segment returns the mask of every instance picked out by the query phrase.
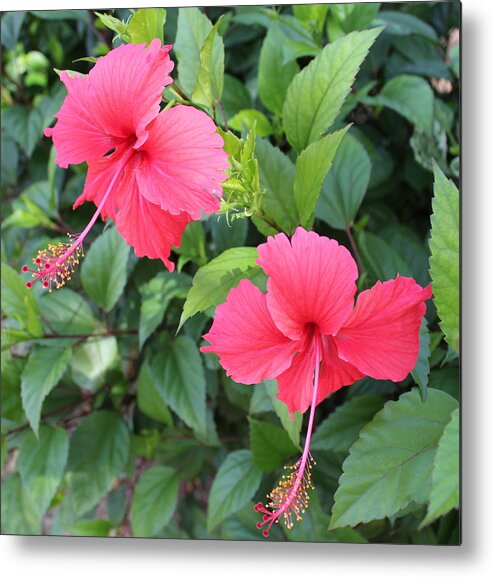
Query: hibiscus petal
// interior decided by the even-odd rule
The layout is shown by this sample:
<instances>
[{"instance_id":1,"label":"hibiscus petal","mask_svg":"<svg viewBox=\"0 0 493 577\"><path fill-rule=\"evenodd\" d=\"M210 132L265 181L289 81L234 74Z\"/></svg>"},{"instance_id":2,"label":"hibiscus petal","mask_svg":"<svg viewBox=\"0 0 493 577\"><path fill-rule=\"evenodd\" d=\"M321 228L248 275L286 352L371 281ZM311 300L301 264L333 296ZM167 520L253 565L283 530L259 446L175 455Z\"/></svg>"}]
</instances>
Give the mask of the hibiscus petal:
<instances>
[{"instance_id":1,"label":"hibiscus petal","mask_svg":"<svg viewBox=\"0 0 493 577\"><path fill-rule=\"evenodd\" d=\"M159 113L162 92L165 86L173 82L169 75L174 65L168 54L171 46L161 47L159 39L154 39L147 48L144 44L136 45L132 44L122 45L112 50L105 56L98 60L89 74L90 84L89 92L92 99L92 109L95 120L110 134L123 138L136 135L137 139L135 146L139 146L147 137L146 127Z\"/></svg>"},{"instance_id":2,"label":"hibiscus petal","mask_svg":"<svg viewBox=\"0 0 493 577\"><path fill-rule=\"evenodd\" d=\"M65 72L60 72L60 78L67 89L68 93L61 108L55 116L58 120L54 128L47 128L44 133L47 137L52 137L56 152L56 163L63 168L67 168L69 164L75 164L101 157L116 145L116 141L114 137L106 133L102 126L95 120L92 110L93 105L89 91L89 76L81 76L71 77Z\"/></svg>"},{"instance_id":3,"label":"hibiscus petal","mask_svg":"<svg viewBox=\"0 0 493 577\"><path fill-rule=\"evenodd\" d=\"M268 238L267 243L258 246L259 258L257 262L269 276L267 300L269 311L277 327L287 336L293 339L302 338L306 325L310 323L317 325L321 334L335 334L351 314L356 286L355 282L358 274L356 263L347 249L333 240L298 227L290 242L283 233Z\"/></svg>"},{"instance_id":4,"label":"hibiscus petal","mask_svg":"<svg viewBox=\"0 0 493 577\"><path fill-rule=\"evenodd\" d=\"M111 154L105 157L99 158L88 162L88 170L83 192L77 199L73 206L73 211L82 204L87 201L92 201L95 205L99 207L116 171L120 169L119 162L127 151L123 146ZM117 210L116 206L117 190L123 177L120 177L114 192L110 194L105 202L101 211L101 215L104 221L108 218L115 220Z\"/></svg>"},{"instance_id":5,"label":"hibiscus petal","mask_svg":"<svg viewBox=\"0 0 493 577\"><path fill-rule=\"evenodd\" d=\"M291 414L297 411L304 413L311 405L313 395L314 373L316 357L315 352L315 340L309 336L305 339L302 351L296 355L290 367L277 378L279 389L277 397L286 404ZM324 400L331 394L344 386L350 385L364 376L358 369L337 356L337 349L333 341L333 337L322 337L322 349L321 364L316 402L317 405Z\"/></svg>"},{"instance_id":6,"label":"hibiscus petal","mask_svg":"<svg viewBox=\"0 0 493 577\"><path fill-rule=\"evenodd\" d=\"M313 391L313 384L315 364L315 348L312 346L305 346L302 351L296 355L290 367L277 377L279 392L276 397L285 403L291 415L296 411L303 413L310 407L312 401Z\"/></svg>"},{"instance_id":7,"label":"hibiscus petal","mask_svg":"<svg viewBox=\"0 0 493 577\"><path fill-rule=\"evenodd\" d=\"M206 114L192 107L179 105L160 113L149 129L148 139L140 149L143 153L141 168L136 172L140 190L149 201L174 214L184 211L190 214L193 219L199 219L202 212L209 214L216 212L220 206L219 200L223 192L220 184L227 176L224 170L228 168L227 155L222 149L223 139L216 131L216 125Z\"/></svg>"},{"instance_id":8,"label":"hibiscus petal","mask_svg":"<svg viewBox=\"0 0 493 577\"><path fill-rule=\"evenodd\" d=\"M245 384L258 383L265 379L274 378L290 366L294 353L299 349L300 343L291 340L282 335L272 322L267 308L265 295L248 280L242 280L237 287L229 292L226 302L216 308L214 321L210 330L203 338L212 343L201 348L201 352L215 352L219 357L220 363L234 381Z\"/></svg>"},{"instance_id":9,"label":"hibiscus petal","mask_svg":"<svg viewBox=\"0 0 493 577\"><path fill-rule=\"evenodd\" d=\"M168 54L170 46L161 47L159 39L154 39L146 49L144 44L136 45L121 45L99 59L88 75L71 77L64 71L59 75L68 92L61 109L55 116L58 120L55 126L45 130L45 135L52 137L57 153L57 163L62 167L96 159L122 143L122 139L132 138L136 147L147 139L146 126L159 114L162 89L173 81L169 75L174 65Z\"/></svg>"},{"instance_id":10,"label":"hibiscus petal","mask_svg":"<svg viewBox=\"0 0 493 577\"><path fill-rule=\"evenodd\" d=\"M317 397L317 405L330 395L341 388L352 384L364 376L358 369L338 356L337 348L334 342L334 338L330 336L326 337L322 337L322 360Z\"/></svg>"},{"instance_id":11,"label":"hibiscus petal","mask_svg":"<svg viewBox=\"0 0 493 577\"><path fill-rule=\"evenodd\" d=\"M399 276L394 280L390 280L383 283L379 281L372 288L361 293L358 298L353 313L335 337L339 357L351 363L366 375L379 379L388 379L396 382L403 380L415 366L419 351L419 334L422 318L426 311L425 301L431 297L431 287L422 288L413 279Z\"/></svg>"},{"instance_id":12,"label":"hibiscus petal","mask_svg":"<svg viewBox=\"0 0 493 577\"><path fill-rule=\"evenodd\" d=\"M172 215L155 204L151 203L140 194L133 169L133 161L130 161L125 170L123 178L119 186L115 192L116 196L113 200L113 205L116 209L115 222L117 228L121 235L134 250L137 257L160 258L169 271L174 271L174 263L168 259L173 245L179 247L184 230L191 219L185 212L178 215Z\"/></svg>"}]
</instances>

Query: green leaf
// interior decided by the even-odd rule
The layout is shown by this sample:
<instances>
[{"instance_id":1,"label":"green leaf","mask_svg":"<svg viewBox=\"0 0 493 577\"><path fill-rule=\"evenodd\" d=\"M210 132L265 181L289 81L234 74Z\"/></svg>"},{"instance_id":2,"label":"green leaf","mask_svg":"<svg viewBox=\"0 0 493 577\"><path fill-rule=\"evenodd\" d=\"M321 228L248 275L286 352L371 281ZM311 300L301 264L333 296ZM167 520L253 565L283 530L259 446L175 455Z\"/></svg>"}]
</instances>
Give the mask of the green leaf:
<instances>
[{"instance_id":1,"label":"green leaf","mask_svg":"<svg viewBox=\"0 0 493 577\"><path fill-rule=\"evenodd\" d=\"M460 44L456 44L452 46L449 52L450 66L455 76L458 78L460 77Z\"/></svg>"},{"instance_id":2,"label":"green leaf","mask_svg":"<svg viewBox=\"0 0 493 577\"><path fill-rule=\"evenodd\" d=\"M377 14L380 7L380 3L348 3L346 4L335 4L330 6L330 15L327 24L327 30L330 40L333 41L343 34L358 30L363 30L369 27Z\"/></svg>"},{"instance_id":3,"label":"green leaf","mask_svg":"<svg viewBox=\"0 0 493 577\"><path fill-rule=\"evenodd\" d=\"M130 444L130 438L128 430L122 419L114 413L107 411L99 411L91 414L83 419L73 434L71 439L67 469L68 473L68 484L75 512L79 516L91 509L105 495L122 472L128 460Z\"/></svg>"},{"instance_id":4,"label":"green leaf","mask_svg":"<svg viewBox=\"0 0 493 577\"><path fill-rule=\"evenodd\" d=\"M366 193L370 178L371 168L370 159L362 144L349 134L344 138L337 151L332 168L324 181L319 201L317 205L316 215L334 228L342 230L351 227Z\"/></svg>"},{"instance_id":5,"label":"green leaf","mask_svg":"<svg viewBox=\"0 0 493 577\"><path fill-rule=\"evenodd\" d=\"M228 222L226 218L221 218L219 219L213 219L208 223L212 235L213 247L217 253L221 253L230 248L244 246L248 232L248 219L238 219L231 222Z\"/></svg>"},{"instance_id":6,"label":"green leaf","mask_svg":"<svg viewBox=\"0 0 493 577\"><path fill-rule=\"evenodd\" d=\"M90 19L88 10L76 10L70 9L68 10L54 10L40 11L36 10L30 12L39 18L46 20L77 20L87 24L89 23Z\"/></svg>"},{"instance_id":7,"label":"green leaf","mask_svg":"<svg viewBox=\"0 0 493 577\"><path fill-rule=\"evenodd\" d=\"M39 519L36 511L27 493L24 489L19 474L16 473L11 475L2 481L1 490L1 531L2 535L37 535L41 534L41 529Z\"/></svg>"},{"instance_id":8,"label":"green leaf","mask_svg":"<svg viewBox=\"0 0 493 577\"><path fill-rule=\"evenodd\" d=\"M81 269L81 281L85 291L100 306L107 312L113 308L123 292L127 281L127 264L130 248L122 238L115 227L113 227L97 238L91 246L84 259Z\"/></svg>"},{"instance_id":9,"label":"green leaf","mask_svg":"<svg viewBox=\"0 0 493 577\"><path fill-rule=\"evenodd\" d=\"M180 247L174 247L173 251L180 255L179 257L177 269L179 273L186 264L191 261L201 266L207 262L207 258L205 246L205 232L203 224L201 221L192 221L187 226L182 236Z\"/></svg>"},{"instance_id":10,"label":"green leaf","mask_svg":"<svg viewBox=\"0 0 493 577\"><path fill-rule=\"evenodd\" d=\"M274 379L269 381L264 381L265 388L272 402L273 407L276 414L280 420L283 427L287 432L291 440L296 447L301 451L300 440L300 434L303 421L303 414L296 410L292 418L285 403L277 398L278 388L277 382Z\"/></svg>"},{"instance_id":11,"label":"green leaf","mask_svg":"<svg viewBox=\"0 0 493 577\"><path fill-rule=\"evenodd\" d=\"M262 102L269 111L278 116L282 115L283 106L288 87L294 77L299 71L299 67L295 60L284 63L283 41L284 37L277 24L273 23L270 27L264 40L261 49L258 64L258 93Z\"/></svg>"},{"instance_id":12,"label":"green leaf","mask_svg":"<svg viewBox=\"0 0 493 577\"><path fill-rule=\"evenodd\" d=\"M251 452L243 449L230 453L222 463L212 484L209 499L207 519L207 529L210 534L219 523L238 511L253 498L260 484L262 473L253 462Z\"/></svg>"},{"instance_id":13,"label":"green leaf","mask_svg":"<svg viewBox=\"0 0 493 577\"><path fill-rule=\"evenodd\" d=\"M154 466L143 472L136 485L131 507L131 523L134 537L153 537L162 530L170 520L176 508L178 497L178 474L172 469L165 466Z\"/></svg>"},{"instance_id":14,"label":"green leaf","mask_svg":"<svg viewBox=\"0 0 493 577\"><path fill-rule=\"evenodd\" d=\"M164 400L179 417L190 427L199 433L206 435L206 383L202 359L195 343L190 337L182 335L173 340L155 359L152 365L152 369L155 375L157 388Z\"/></svg>"},{"instance_id":15,"label":"green leaf","mask_svg":"<svg viewBox=\"0 0 493 577\"><path fill-rule=\"evenodd\" d=\"M28 158L32 153L42 133L43 127L43 118L36 108L30 109L18 104L16 104L2 113L2 122L6 130L9 134L24 151Z\"/></svg>"},{"instance_id":16,"label":"green leaf","mask_svg":"<svg viewBox=\"0 0 493 577\"><path fill-rule=\"evenodd\" d=\"M362 254L362 258L372 272L376 279L383 281L396 278L397 274L412 277L412 271L404 259L381 238L371 233L363 232L358 237L358 245Z\"/></svg>"},{"instance_id":17,"label":"green leaf","mask_svg":"<svg viewBox=\"0 0 493 577\"><path fill-rule=\"evenodd\" d=\"M44 199L48 200L50 196L49 181L38 181L29 186L23 191L21 195L12 202L13 212L6 218L2 221L2 228L4 230L13 226L26 229L38 226L42 226L52 230L55 226L47 214L49 209L48 202L45 204Z\"/></svg>"},{"instance_id":18,"label":"green leaf","mask_svg":"<svg viewBox=\"0 0 493 577\"><path fill-rule=\"evenodd\" d=\"M2 401L0 404L1 416L2 421L7 425L13 424L14 425L25 424L26 420L22 409L21 388L21 376L23 368L25 365L25 360L12 356L10 352L6 352L1 355L1 371L2 383L1 381Z\"/></svg>"},{"instance_id":19,"label":"green leaf","mask_svg":"<svg viewBox=\"0 0 493 577\"><path fill-rule=\"evenodd\" d=\"M400 396L399 401L389 401L370 423L361 430L359 438L353 445L343 465L343 470L332 513L330 528L355 525L394 515L413 501L418 504L426 502L430 494L433 463L439 441L452 412L458 407L457 401L445 393L429 389L426 402L422 402L418 388Z\"/></svg>"},{"instance_id":20,"label":"green leaf","mask_svg":"<svg viewBox=\"0 0 493 577\"><path fill-rule=\"evenodd\" d=\"M287 529L283 522L282 527L284 532L289 541L304 542L324 542L331 541L327 527L329 523L329 517L322 509L319 498L316 492L310 492L310 501L304 512L302 520L294 523L292 529Z\"/></svg>"},{"instance_id":21,"label":"green leaf","mask_svg":"<svg viewBox=\"0 0 493 577\"><path fill-rule=\"evenodd\" d=\"M296 204L300 217L301 225L306 228L311 228L313 223L316 204L319 198L323 182L332 165L333 160L340 145L349 127L348 126L338 131L332 133L313 143L303 150L297 159L294 184L294 195Z\"/></svg>"},{"instance_id":22,"label":"green leaf","mask_svg":"<svg viewBox=\"0 0 493 577\"><path fill-rule=\"evenodd\" d=\"M434 197L432 202L431 231L431 237L429 243L431 253L430 262L430 271L435 305L441 321L440 326L445 336L447 342L458 354L460 346L459 284L459 193L457 188L451 180L446 179L439 167L434 165Z\"/></svg>"},{"instance_id":23,"label":"green leaf","mask_svg":"<svg viewBox=\"0 0 493 577\"><path fill-rule=\"evenodd\" d=\"M283 123L287 138L294 149L299 152L318 139L327 131L338 114L358 71L372 44L380 33L382 29L373 29L362 32L354 32L326 46L322 51L311 63L295 76L288 89L283 109Z\"/></svg>"},{"instance_id":24,"label":"green leaf","mask_svg":"<svg viewBox=\"0 0 493 577\"><path fill-rule=\"evenodd\" d=\"M222 39L218 32L218 28L221 23L221 18L219 18L205 39L200 49L199 55L200 61L200 68L196 85L193 91L192 97L192 101L203 106L210 107L217 102L221 100L224 83L224 44Z\"/></svg>"},{"instance_id":25,"label":"green leaf","mask_svg":"<svg viewBox=\"0 0 493 577\"><path fill-rule=\"evenodd\" d=\"M227 250L204 266L199 269L195 275L192 287L189 292L185 303L178 330L182 327L185 321L196 313L217 305L225 301L230 289L236 287L240 280L244 278L253 279L260 270L255 263L258 256L256 248L252 247L236 247Z\"/></svg>"},{"instance_id":26,"label":"green leaf","mask_svg":"<svg viewBox=\"0 0 493 577\"><path fill-rule=\"evenodd\" d=\"M443 391L447 393L459 401L460 393L460 378L459 367L455 366L445 366L444 368L438 369L434 369L429 376L429 387Z\"/></svg>"},{"instance_id":27,"label":"green leaf","mask_svg":"<svg viewBox=\"0 0 493 577\"><path fill-rule=\"evenodd\" d=\"M6 110L2 114L2 124L7 133L15 140L24 151L29 159L43 134L43 130L53 121L53 115L60 107L66 92L62 86L56 92L41 99L36 106L30 108L16 104Z\"/></svg>"},{"instance_id":28,"label":"green leaf","mask_svg":"<svg viewBox=\"0 0 493 577\"><path fill-rule=\"evenodd\" d=\"M380 231L382 237L388 244L408 265L412 272L412 276L421 286L426 286L430 281L428 269L429 253L427 243L416 232L408 226L396 224L392 224L384 227Z\"/></svg>"},{"instance_id":29,"label":"green leaf","mask_svg":"<svg viewBox=\"0 0 493 577\"><path fill-rule=\"evenodd\" d=\"M107 28L113 31L124 40L129 40L129 37L127 33L127 24L115 17L108 14L102 13L94 12L95 14L103 24Z\"/></svg>"},{"instance_id":30,"label":"green leaf","mask_svg":"<svg viewBox=\"0 0 493 577\"><path fill-rule=\"evenodd\" d=\"M198 8L192 7L178 9L178 18L176 39L174 45L174 50L176 54L178 62L178 78L180 86L187 94L191 95L196 87L200 72L201 66L200 51L207 37L213 28L211 23L207 17ZM218 38L215 43L220 43Z\"/></svg>"},{"instance_id":31,"label":"green leaf","mask_svg":"<svg viewBox=\"0 0 493 577\"><path fill-rule=\"evenodd\" d=\"M70 526L69 529L70 534L76 536L101 537L107 537L112 529L112 525L111 521L104 519L88 519L77 523Z\"/></svg>"},{"instance_id":32,"label":"green leaf","mask_svg":"<svg viewBox=\"0 0 493 577\"><path fill-rule=\"evenodd\" d=\"M288 434L285 430L270 423L256 420L257 419L249 419L250 427L250 443L253 456L253 461L257 467L264 471L273 471L286 464L289 458L297 454L299 450L293 444Z\"/></svg>"},{"instance_id":33,"label":"green leaf","mask_svg":"<svg viewBox=\"0 0 493 577\"><path fill-rule=\"evenodd\" d=\"M271 135L273 132L273 128L269 120L261 111L254 109L246 109L239 112L232 118L229 120L228 124L230 128L238 132L248 131L252 129L255 124L256 134L260 137L265 137Z\"/></svg>"},{"instance_id":34,"label":"green leaf","mask_svg":"<svg viewBox=\"0 0 493 577\"><path fill-rule=\"evenodd\" d=\"M6 135L4 131L1 131L1 147L2 153L0 159L0 165L1 171L0 176L0 180L2 191L8 184L16 184L18 177L18 168L19 158L18 149L14 141L11 137ZM2 223L2 228L4 228L4 223Z\"/></svg>"},{"instance_id":35,"label":"green leaf","mask_svg":"<svg viewBox=\"0 0 493 577\"><path fill-rule=\"evenodd\" d=\"M19 449L19 454L17 462L17 467L20 474L24 490L29 495L39 520L48 509L62 478L67 460L69 445L69 441L65 430L59 427L54 428L42 426L39 431L38 438L31 432L27 432L23 437Z\"/></svg>"},{"instance_id":36,"label":"green leaf","mask_svg":"<svg viewBox=\"0 0 493 577\"><path fill-rule=\"evenodd\" d=\"M1 350L3 351L9 349L13 345L21 342L32 341L32 335L22 330L18 329L14 329L2 328L1 335Z\"/></svg>"},{"instance_id":37,"label":"green leaf","mask_svg":"<svg viewBox=\"0 0 493 577\"><path fill-rule=\"evenodd\" d=\"M72 334L83 335L91 334L102 330L103 328L100 322L95 318L87 301L81 295L70 289L64 286L63 290L50 293L43 293L40 298L40 305L43 311L43 318L46 322L46 328L49 333L53 332L59 335L68 335Z\"/></svg>"},{"instance_id":38,"label":"green leaf","mask_svg":"<svg viewBox=\"0 0 493 577\"><path fill-rule=\"evenodd\" d=\"M82 344L74 349L74 352L70 363L73 379L80 387L91 390L95 390L102 386L106 372L116 364L118 357L118 348L116 336L108 337L96 337L88 339Z\"/></svg>"},{"instance_id":39,"label":"green leaf","mask_svg":"<svg viewBox=\"0 0 493 577\"><path fill-rule=\"evenodd\" d=\"M351 446L358 438L361 428L369 422L382 407L384 402L383 398L379 396L369 395L362 395L346 401L343 405L339 406L331 415L318 426L312 438L311 447L311 451L332 451L344 454L348 452Z\"/></svg>"},{"instance_id":40,"label":"green leaf","mask_svg":"<svg viewBox=\"0 0 493 577\"><path fill-rule=\"evenodd\" d=\"M154 38L158 38L163 45L163 30L166 19L166 10L163 8L144 8L138 10L132 17L127 27L127 32L129 35L132 43L137 44L144 42L148 45Z\"/></svg>"},{"instance_id":41,"label":"green leaf","mask_svg":"<svg viewBox=\"0 0 493 577\"><path fill-rule=\"evenodd\" d=\"M348 528L328 530L329 517L324 511L320 503L319 495L315 492L310 495L310 502L300 522L295 522L292 529L287 529L283 524L283 529L288 540L294 542L320 542L327 543L331 542L354 543L366 543L367 541L362 535L355 530Z\"/></svg>"},{"instance_id":42,"label":"green leaf","mask_svg":"<svg viewBox=\"0 0 493 577\"><path fill-rule=\"evenodd\" d=\"M43 401L60 380L64 373L72 357L72 348L61 349L53 346L53 348L38 348L31 353L22 374L22 382L21 387L23 408L31 426L37 437L39 423Z\"/></svg>"},{"instance_id":43,"label":"green leaf","mask_svg":"<svg viewBox=\"0 0 493 577\"><path fill-rule=\"evenodd\" d=\"M137 381L137 405L140 410L149 417L159 422L162 422L170 426L173 426L173 419L167 404L166 404L156 381L156 376L147 359L141 367Z\"/></svg>"},{"instance_id":44,"label":"green leaf","mask_svg":"<svg viewBox=\"0 0 493 577\"><path fill-rule=\"evenodd\" d=\"M452 413L450 421L446 426L439 442L435 458L432 476L432 484L428 509L427 514L421 525L421 527L430 523L439 517L448 513L451 509L459 507L460 487L460 436L460 424L459 407Z\"/></svg>"},{"instance_id":45,"label":"green leaf","mask_svg":"<svg viewBox=\"0 0 493 577\"><path fill-rule=\"evenodd\" d=\"M1 289L2 297L1 302L2 310L9 316L17 321L34 337L40 337L43 333L41 323L39 319L40 313L40 308L32 291L26 288L25 283L17 272L6 264L2 262L1 267Z\"/></svg>"},{"instance_id":46,"label":"green leaf","mask_svg":"<svg viewBox=\"0 0 493 577\"><path fill-rule=\"evenodd\" d=\"M148 338L162 322L167 309L170 302L175 298L185 299L191 284L191 279L188 275L177 273L162 272L140 287L141 299L141 304L139 326L139 345L141 349Z\"/></svg>"},{"instance_id":47,"label":"green leaf","mask_svg":"<svg viewBox=\"0 0 493 577\"><path fill-rule=\"evenodd\" d=\"M409 75L401 75L391 79L387 82L378 96L373 99L375 103L388 107L400 114L424 131L428 135L432 136L433 128L434 104L433 90L427 81L421 77Z\"/></svg>"},{"instance_id":48,"label":"green leaf","mask_svg":"<svg viewBox=\"0 0 493 577\"><path fill-rule=\"evenodd\" d=\"M431 341L429 333L427 320L423 316L420 332L420 347L417 362L414 368L411 372L411 374L414 380L419 387L423 401L426 400L428 380L429 380L430 366L429 357L430 359L430 343Z\"/></svg>"},{"instance_id":49,"label":"green leaf","mask_svg":"<svg viewBox=\"0 0 493 577\"><path fill-rule=\"evenodd\" d=\"M229 74L224 74L224 83L222 99L222 104L227 117L228 118L233 116L242 109L247 109L252 107L252 102L250 93L246 85L235 77Z\"/></svg>"},{"instance_id":50,"label":"green leaf","mask_svg":"<svg viewBox=\"0 0 493 577\"><path fill-rule=\"evenodd\" d=\"M431 40L437 40L437 35L433 27L427 24L415 16L403 12L391 11L383 11L379 13L375 23L384 25L387 33L398 36L404 36L412 34L422 36Z\"/></svg>"},{"instance_id":51,"label":"green leaf","mask_svg":"<svg viewBox=\"0 0 493 577\"><path fill-rule=\"evenodd\" d=\"M6 48L11 50L15 49L20 30L23 22L26 15L26 11L19 11L15 12L5 12L2 14L1 27L1 35L0 33L1 42Z\"/></svg>"},{"instance_id":52,"label":"green leaf","mask_svg":"<svg viewBox=\"0 0 493 577\"><path fill-rule=\"evenodd\" d=\"M296 18L316 34L321 35L330 6L327 4L307 4L303 5L293 5L293 12Z\"/></svg>"},{"instance_id":53,"label":"green leaf","mask_svg":"<svg viewBox=\"0 0 493 577\"><path fill-rule=\"evenodd\" d=\"M267 140L258 138L256 145L255 154L258 160L260 185L265 191L261 200L262 211L270 218L287 234L292 234L299 222L294 196L294 167L289 157Z\"/></svg>"}]
</instances>

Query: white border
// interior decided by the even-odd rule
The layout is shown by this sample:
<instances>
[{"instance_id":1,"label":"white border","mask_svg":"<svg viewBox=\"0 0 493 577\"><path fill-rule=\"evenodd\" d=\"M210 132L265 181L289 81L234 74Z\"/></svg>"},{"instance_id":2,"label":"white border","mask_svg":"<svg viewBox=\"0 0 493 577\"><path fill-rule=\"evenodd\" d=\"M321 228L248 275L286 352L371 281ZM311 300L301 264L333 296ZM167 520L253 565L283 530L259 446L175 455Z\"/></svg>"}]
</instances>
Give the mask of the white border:
<instances>
[{"instance_id":1,"label":"white border","mask_svg":"<svg viewBox=\"0 0 493 577\"><path fill-rule=\"evenodd\" d=\"M463 0L463 188L462 192L463 226L462 262L463 272L462 302L463 307L463 545L459 548L385 545L283 544L227 542L143 540L0 536L0 558L3 567L20 575L35 575L41 577L104 575L123 577L141 575L158 570L160 575L208 575L280 575L300 572L316 576L351 575L355 572L369 576L388 577L463 575L465 571L480 576L488 574L493 564L491 528L493 509L491 496L493 492L491 436L493 379L486 378L490 364L493 320L489 302L492 284L491 218L493 214L493 187L485 185L492 180L492 84L493 16L490 0ZM75 0L69 8L84 8L235 4L227 1L172 2L109 0L93 1ZM1 10L66 9L68 5L60 0L2 0Z\"/></svg>"}]
</instances>

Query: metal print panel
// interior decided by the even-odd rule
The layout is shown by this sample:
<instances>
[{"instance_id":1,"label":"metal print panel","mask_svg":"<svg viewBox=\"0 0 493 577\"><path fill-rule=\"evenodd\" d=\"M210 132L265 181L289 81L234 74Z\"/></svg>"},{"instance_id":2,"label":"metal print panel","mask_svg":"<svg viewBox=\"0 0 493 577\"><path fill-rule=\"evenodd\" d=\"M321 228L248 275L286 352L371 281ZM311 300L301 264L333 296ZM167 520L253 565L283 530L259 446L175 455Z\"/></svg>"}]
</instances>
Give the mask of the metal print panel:
<instances>
[{"instance_id":1,"label":"metal print panel","mask_svg":"<svg viewBox=\"0 0 493 577\"><path fill-rule=\"evenodd\" d=\"M456 2L364 3L4 12L1 19L2 73L2 479L1 526L2 534L197 539L460 545L460 300L459 296L460 58L460 4Z\"/></svg>"}]
</instances>

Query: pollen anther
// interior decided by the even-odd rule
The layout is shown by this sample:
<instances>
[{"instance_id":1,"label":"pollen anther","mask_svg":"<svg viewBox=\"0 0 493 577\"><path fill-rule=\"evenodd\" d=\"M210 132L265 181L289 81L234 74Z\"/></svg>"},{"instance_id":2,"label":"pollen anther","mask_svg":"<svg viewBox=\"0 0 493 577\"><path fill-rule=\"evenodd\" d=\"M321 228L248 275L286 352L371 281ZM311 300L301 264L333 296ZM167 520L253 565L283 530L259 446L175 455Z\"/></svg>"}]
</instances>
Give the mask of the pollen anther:
<instances>
[{"instance_id":1,"label":"pollen anther","mask_svg":"<svg viewBox=\"0 0 493 577\"><path fill-rule=\"evenodd\" d=\"M71 276L83 253L82 245L80 239L75 238L70 242L62 242L58 244L48 244L48 247L39 251L37 257L33 259L33 263L36 267L32 269L25 265L22 267L22 271L31 273L34 280L26 283L27 288L31 288L38 280L42 282L44 288L46 288L51 292L53 286L58 289L62 287L67 281L71 280Z\"/></svg>"}]
</instances>

